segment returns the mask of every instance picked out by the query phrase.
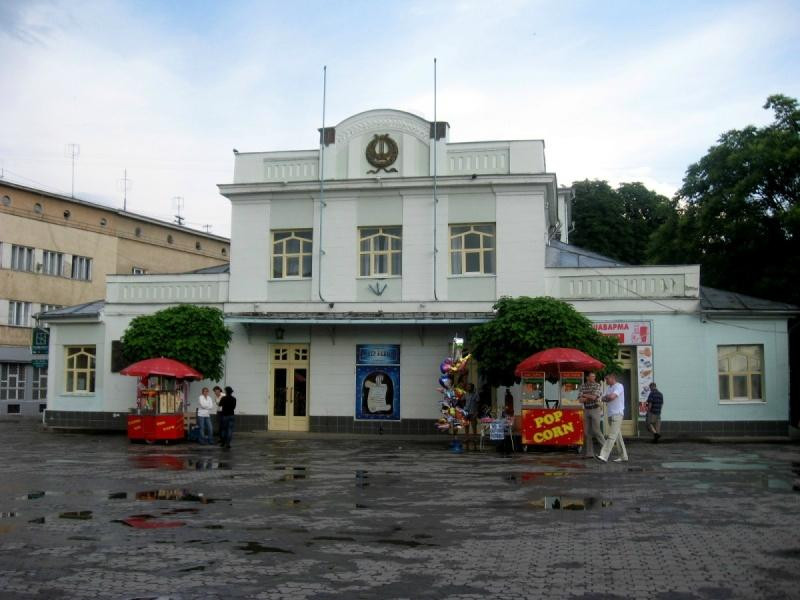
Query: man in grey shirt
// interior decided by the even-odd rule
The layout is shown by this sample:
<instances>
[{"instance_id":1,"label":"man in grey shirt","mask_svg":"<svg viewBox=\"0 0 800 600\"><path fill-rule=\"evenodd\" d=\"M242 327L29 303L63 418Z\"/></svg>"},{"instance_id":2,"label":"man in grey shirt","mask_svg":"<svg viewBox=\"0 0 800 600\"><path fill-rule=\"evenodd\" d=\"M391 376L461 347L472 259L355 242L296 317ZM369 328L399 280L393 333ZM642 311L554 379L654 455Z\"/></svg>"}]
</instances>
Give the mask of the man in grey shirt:
<instances>
[{"instance_id":1,"label":"man in grey shirt","mask_svg":"<svg viewBox=\"0 0 800 600\"><path fill-rule=\"evenodd\" d=\"M479 395L473 383L468 383L465 396L464 395L465 404L464 408L467 413L469 421L467 429L467 433L469 433L471 428L473 434L477 434L477 421L478 413Z\"/></svg>"},{"instance_id":2,"label":"man in grey shirt","mask_svg":"<svg viewBox=\"0 0 800 600\"><path fill-rule=\"evenodd\" d=\"M596 375L593 371L587 374L586 380L582 385L580 391L579 400L584 404L584 437L583 454L584 458L592 458L594 455L594 439L596 439L601 448L605 442L605 437L601 431L600 426L602 411L600 403L601 388L599 383L596 380Z\"/></svg>"}]
</instances>

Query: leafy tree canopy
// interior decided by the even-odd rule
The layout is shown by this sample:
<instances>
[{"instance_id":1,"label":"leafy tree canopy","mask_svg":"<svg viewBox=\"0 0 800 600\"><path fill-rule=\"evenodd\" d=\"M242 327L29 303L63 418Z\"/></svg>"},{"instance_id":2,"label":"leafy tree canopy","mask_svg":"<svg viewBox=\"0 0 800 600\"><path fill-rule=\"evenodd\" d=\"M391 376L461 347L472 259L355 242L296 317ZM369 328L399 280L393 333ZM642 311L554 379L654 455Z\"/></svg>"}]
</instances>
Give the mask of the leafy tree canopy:
<instances>
[{"instance_id":1,"label":"leafy tree canopy","mask_svg":"<svg viewBox=\"0 0 800 600\"><path fill-rule=\"evenodd\" d=\"M515 383L514 370L517 364L535 352L554 347L567 347L579 349L606 364L609 370L617 367L615 361L617 344L616 339L601 334L594 330L590 321L567 303L550 297L522 297L514 298L504 297L495 304L496 316L492 321L471 328L469 332L469 348L478 363L481 373L492 386L507 386Z\"/></svg>"},{"instance_id":2,"label":"leafy tree canopy","mask_svg":"<svg viewBox=\"0 0 800 600\"><path fill-rule=\"evenodd\" d=\"M573 216L574 230L570 237L571 243L629 264L642 264L648 261L647 250L650 239L655 230L668 220L675 209L667 198L649 189L640 182L621 183L615 191L606 181L594 180L586 180L572 183L575 194L573 205Z\"/></svg>"},{"instance_id":3,"label":"leafy tree canopy","mask_svg":"<svg viewBox=\"0 0 800 600\"><path fill-rule=\"evenodd\" d=\"M215 308L184 304L132 319L122 338L125 358L131 362L162 356L180 361L198 370L207 378L213 380L221 380L223 373L223 358L232 336L232 332L224 324L222 312Z\"/></svg>"},{"instance_id":4,"label":"leafy tree canopy","mask_svg":"<svg viewBox=\"0 0 800 600\"><path fill-rule=\"evenodd\" d=\"M769 96L764 108L774 111L774 122L763 127L750 126L724 133L700 160L688 168L681 188L678 193L677 215L672 216L652 238L650 255L658 262L699 263L704 284L756 296L800 304L800 288L796 285L800 274L800 126L800 112L797 100L783 95Z\"/></svg>"}]
</instances>

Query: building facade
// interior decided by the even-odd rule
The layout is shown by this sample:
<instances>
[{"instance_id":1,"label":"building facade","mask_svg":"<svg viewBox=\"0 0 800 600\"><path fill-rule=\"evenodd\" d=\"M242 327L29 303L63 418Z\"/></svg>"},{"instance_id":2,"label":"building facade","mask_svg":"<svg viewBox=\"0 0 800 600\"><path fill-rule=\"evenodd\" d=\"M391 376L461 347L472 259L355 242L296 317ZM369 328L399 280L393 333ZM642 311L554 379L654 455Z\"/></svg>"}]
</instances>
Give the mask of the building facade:
<instances>
[{"instance_id":1,"label":"building facade","mask_svg":"<svg viewBox=\"0 0 800 600\"><path fill-rule=\"evenodd\" d=\"M47 422L54 425L95 420L121 427L133 396L134 383L111 372L111 350L132 318L182 301L221 307L235 336L226 357L225 382L237 390L239 419L250 428L342 432L433 432L432 420L438 416L437 369L453 338L492 318L492 305L502 296L550 296L570 302L604 333L618 336L628 398L625 432L637 435L641 395L649 382L656 379L667 400L664 417L667 432L778 433L788 430L788 360L787 319L796 308L701 288L699 266L627 266L569 245L571 191L558 186L555 174L546 170L543 140L449 143L449 126L400 111L379 110L360 113L320 132L320 150L236 153L233 183L219 186L233 208L230 272L108 277L105 303L52 313L51 361L66 367L49 382ZM70 355L85 346L95 350L98 387L93 394L64 393Z\"/></svg>"},{"instance_id":2,"label":"building facade","mask_svg":"<svg viewBox=\"0 0 800 600\"><path fill-rule=\"evenodd\" d=\"M181 272L228 263L229 240L139 215L7 182L0 180L0 417L11 414L38 415L46 404L46 384L48 373L45 357L34 358L31 352L31 338L37 315L43 312L105 298L107 274L136 275L155 272Z\"/></svg>"}]
</instances>

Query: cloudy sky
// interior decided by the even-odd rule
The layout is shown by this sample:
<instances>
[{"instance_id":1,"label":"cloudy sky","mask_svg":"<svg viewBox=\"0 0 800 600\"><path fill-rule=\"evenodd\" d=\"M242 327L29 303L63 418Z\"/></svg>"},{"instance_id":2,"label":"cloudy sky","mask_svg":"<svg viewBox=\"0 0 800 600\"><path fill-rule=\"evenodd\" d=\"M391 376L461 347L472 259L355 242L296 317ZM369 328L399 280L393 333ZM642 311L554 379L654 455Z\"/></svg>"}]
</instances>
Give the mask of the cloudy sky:
<instances>
[{"instance_id":1,"label":"cloudy sky","mask_svg":"<svg viewBox=\"0 0 800 600\"><path fill-rule=\"evenodd\" d=\"M793 1L724 2L664 1L493 1L321 2L107 0L102 2L63 0L0 0L0 172L7 180L68 194L71 189L71 162L64 152L68 143L80 144L75 181L76 197L121 207L123 170L133 182L128 195L128 209L170 220L175 196L184 197L183 214L193 228L211 224L213 233L229 235L230 208L215 186L232 180L233 150L252 151L314 148L321 122L322 66L328 65L327 124L335 124L350 115L370 108L398 108L433 120L433 56L438 58L438 117L451 123L451 141L545 138L548 170L557 173L560 185L589 177L613 182L639 181L670 196L679 186L687 165L697 160L724 130L769 122L771 115L761 108L768 94L781 93L800 98L800 3Z\"/></svg>"}]
</instances>

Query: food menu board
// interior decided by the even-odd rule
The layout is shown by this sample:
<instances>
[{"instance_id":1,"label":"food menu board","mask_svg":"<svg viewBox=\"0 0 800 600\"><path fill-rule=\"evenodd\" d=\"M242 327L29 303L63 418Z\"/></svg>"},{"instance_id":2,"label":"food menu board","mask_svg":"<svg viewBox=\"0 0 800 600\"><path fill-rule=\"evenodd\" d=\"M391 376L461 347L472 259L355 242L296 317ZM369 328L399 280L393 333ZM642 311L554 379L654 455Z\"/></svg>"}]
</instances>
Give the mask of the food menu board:
<instances>
[{"instance_id":1,"label":"food menu board","mask_svg":"<svg viewBox=\"0 0 800 600\"><path fill-rule=\"evenodd\" d=\"M545 403L544 394L545 376L545 372L540 371L528 372L522 374L522 404L533 406L544 407Z\"/></svg>"},{"instance_id":2,"label":"food menu board","mask_svg":"<svg viewBox=\"0 0 800 600\"><path fill-rule=\"evenodd\" d=\"M653 371L653 351L652 346L637 346L637 353L638 384L639 394L639 416L645 416L647 412L647 399L650 391L649 386L654 380Z\"/></svg>"},{"instance_id":3,"label":"food menu board","mask_svg":"<svg viewBox=\"0 0 800 600\"><path fill-rule=\"evenodd\" d=\"M560 395L561 401L561 406L570 406L581 407L582 403L579 401L580 389L583 382L583 373L579 371L573 372L561 372L561 380L560 378L561 391Z\"/></svg>"}]
</instances>

